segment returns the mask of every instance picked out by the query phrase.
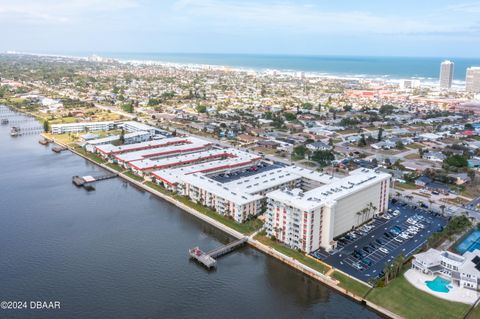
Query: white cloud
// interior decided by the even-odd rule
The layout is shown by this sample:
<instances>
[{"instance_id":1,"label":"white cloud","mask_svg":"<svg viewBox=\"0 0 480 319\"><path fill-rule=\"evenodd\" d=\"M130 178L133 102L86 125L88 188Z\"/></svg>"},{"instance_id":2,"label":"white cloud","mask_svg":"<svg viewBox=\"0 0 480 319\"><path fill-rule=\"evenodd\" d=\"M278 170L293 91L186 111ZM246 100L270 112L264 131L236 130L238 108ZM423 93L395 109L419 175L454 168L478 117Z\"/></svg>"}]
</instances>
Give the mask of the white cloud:
<instances>
[{"instance_id":1,"label":"white cloud","mask_svg":"<svg viewBox=\"0 0 480 319\"><path fill-rule=\"evenodd\" d=\"M30 23L64 23L78 18L82 18L85 14L92 12L97 12L121 10L137 7L139 4L137 0L48 0L0 0L0 17L4 19L10 18L21 19L16 22L23 21Z\"/></svg>"},{"instance_id":2,"label":"white cloud","mask_svg":"<svg viewBox=\"0 0 480 319\"><path fill-rule=\"evenodd\" d=\"M480 13L480 3L476 2L478 3L463 3L459 4L451 5L446 8L449 11L453 11L463 13L472 14L476 14Z\"/></svg>"},{"instance_id":3,"label":"white cloud","mask_svg":"<svg viewBox=\"0 0 480 319\"><path fill-rule=\"evenodd\" d=\"M249 1L193 0L178 0L173 7L176 11L193 18L192 21L200 22L220 30L234 30L240 27L244 31L260 32L267 30L275 30L288 33L335 34L350 34L355 35L360 33L383 34L403 34L407 35L416 34L455 34L465 32L472 32L476 27L475 21L452 19L446 13L435 15L425 15L420 18L404 17L399 14L392 16L376 14L365 11L329 11L313 5L304 5L292 2L276 2L270 3ZM474 6L469 8L474 11Z\"/></svg>"}]
</instances>

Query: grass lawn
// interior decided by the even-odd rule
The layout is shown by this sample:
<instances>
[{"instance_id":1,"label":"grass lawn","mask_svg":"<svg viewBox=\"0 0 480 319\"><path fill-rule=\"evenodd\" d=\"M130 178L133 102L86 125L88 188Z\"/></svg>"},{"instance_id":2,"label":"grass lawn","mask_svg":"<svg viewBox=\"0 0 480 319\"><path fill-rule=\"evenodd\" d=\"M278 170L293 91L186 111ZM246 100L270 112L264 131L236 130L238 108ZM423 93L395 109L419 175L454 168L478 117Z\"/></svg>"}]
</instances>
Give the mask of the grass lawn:
<instances>
[{"instance_id":1,"label":"grass lawn","mask_svg":"<svg viewBox=\"0 0 480 319\"><path fill-rule=\"evenodd\" d=\"M119 172L121 172L125 170L125 169L118 165L119 164L111 163L107 163L106 165L111 168Z\"/></svg>"},{"instance_id":2,"label":"grass lawn","mask_svg":"<svg viewBox=\"0 0 480 319\"><path fill-rule=\"evenodd\" d=\"M473 310L467 317L467 319L480 319L480 306L477 305Z\"/></svg>"},{"instance_id":3,"label":"grass lawn","mask_svg":"<svg viewBox=\"0 0 480 319\"><path fill-rule=\"evenodd\" d=\"M74 149L79 153L89 158L97 163L102 164L106 163L105 162L105 160L98 156L92 153L89 153L79 146L75 146Z\"/></svg>"},{"instance_id":4,"label":"grass lawn","mask_svg":"<svg viewBox=\"0 0 480 319\"><path fill-rule=\"evenodd\" d=\"M76 118L72 117L64 117L62 118L55 119L53 120L48 120L49 124L62 124L75 123L79 121Z\"/></svg>"},{"instance_id":5,"label":"grass lawn","mask_svg":"<svg viewBox=\"0 0 480 319\"><path fill-rule=\"evenodd\" d=\"M47 138L53 139L59 142L60 143L68 145L78 141L78 138L75 136L77 135L71 135L67 133L62 134L58 134L44 133Z\"/></svg>"},{"instance_id":6,"label":"grass lawn","mask_svg":"<svg viewBox=\"0 0 480 319\"><path fill-rule=\"evenodd\" d=\"M417 153L411 153L413 154L409 154L404 157L407 159L420 159L420 155Z\"/></svg>"},{"instance_id":7,"label":"grass lawn","mask_svg":"<svg viewBox=\"0 0 480 319\"><path fill-rule=\"evenodd\" d=\"M354 293L359 296L365 296L367 292L371 289L370 287L359 282L339 272L335 271L331 276L335 279L339 280L340 282L339 286L349 291Z\"/></svg>"},{"instance_id":8,"label":"grass lawn","mask_svg":"<svg viewBox=\"0 0 480 319\"><path fill-rule=\"evenodd\" d=\"M128 171L123 174L139 182L143 182L144 180L144 178L140 176L136 175L132 172L130 171Z\"/></svg>"},{"instance_id":9,"label":"grass lawn","mask_svg":"<svg viewBox=\"0 0 480 319\"><path fill-rule=\"evenodd\" d=\"M326 273L329 269L327 266L317 261L312 258L307 257L306 255L301 252L292 249L287 247L282 244L275 241L269 238L265 234L260 233L254 238L264 244L273 248L279 252L284 254L297 260L303 264L322 273Z\"/></svg>"},{"instance_id":10,"label":"grass lawn","mask_svg":"<svg viewBox=\"0 0 480 319\"><path fill-rule=\"evenodd\" d=\"M424 148L425 146L421 144L417 143L415 143L408 145L407 149L408 148L413 149L417 149Z\"/></svg>"},{"instance_id":11,"label":"grass lawn","mask_svg":"<svg viewBox=\"0 0 480 319\"><path fill-rule=\"evenodd\" d=\"M393 280L387 287L379 288L374 288L367 297L367 299L407 319L428 319L432 318L439 319L459 319L463 317L469 309L469 305L465 304L447 301L433 296L414 287L402 276Z\"/></svg>"},{"instance_id":12,"label":"grass lawn","mask_svg":"<svg viewBox=\"0 0 480 319\"><path fill-rule=\"evenodd\" d=\"M189 207L194 209L203 214L237 231L247 235L252 233L261 228L263 224L261 221L256 218L249 220L244 223L240 224L236 222L232 219L221 215L209 208L199 204L192 201L187 197L175 194L162 187L157 185L152 182L147 182L144 184L164 194L168 195L184 204Z\"/></svg>"}]
</instances>

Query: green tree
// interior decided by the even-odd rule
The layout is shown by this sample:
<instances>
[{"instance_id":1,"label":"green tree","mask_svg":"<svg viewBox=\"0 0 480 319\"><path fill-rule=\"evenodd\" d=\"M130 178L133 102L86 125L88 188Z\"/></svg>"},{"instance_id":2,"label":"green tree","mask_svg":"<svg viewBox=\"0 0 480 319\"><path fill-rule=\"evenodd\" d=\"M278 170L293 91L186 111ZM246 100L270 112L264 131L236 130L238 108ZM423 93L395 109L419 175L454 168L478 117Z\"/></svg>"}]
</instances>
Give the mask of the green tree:
<instances>
[{"instance_id":1,"label":"green tree","mask_svg":"<svg viewBox=\"0 0 480 319\"><path fill-rule=\"evenodd\" d=\"M322 167L330 165L331 161L335 159L334 154L330 151L324 151L320 150L314 152L311 157L312 160L320 164Z\"/></svg>"},{"instance_id":2,"label":"green tree","mask_svg":"<svg viewBox=\"0 0 480 319\"><path fill-rule=\"evenodd\" d=\"M199 113L206 113L207 110L207 106L203 104L198 104L196 107L196 111Z\"/></svg>"},{"instance_id":3,"label":"green tree","mask_svg":"<svg viewBox=\"0 0 480 319\"><path fill-rule=\"evenodd\" d=\"M49 128L49 124L48 120L44 120L43 125L44 132L48 132L50 127Z\"/></svg>"},{"instance_id":4,"label":"green tree","mask_svg":"<svg viewBox=\"0 0 480 319\"><path fill-rule=\"evenodd\" d=\"M288 121L292 121L296 119L296 115L292 113L287 112L286 111L283 115L286 120Z\"/></svg>"},{"instance_id":5,"label":"green tree","mask_svg":"<svg viewBox=\"0 0 480 319\"><path fill-rule=\"evenodd\" d=\"M451 155L444 160L444 164L455 167L460 168L469 166L468 165L468 160L465 156L459 155Z\"/></svg>"},{"instance_id":6,"label":"green tree","mask_svg":"<svg viewBox=\"0 0 480 319\"><path fill-rule=\"evenodd\" d=\"M381 126L378 131L377 141L381 141L382 140L383 130L384 130Z\"/></svg>"},{"instance_id":7,"label":"green tree","mask_svg":"<svg viewBox=\"0 0 480 319\"><path fill-rule=\"evenodd\" d=\"M395 108L393 105L391 105L385 104L387 105L382 105L379 110L379 113L385 115L392 114Z\"/></svg>"},{"instance_id":8,"label":"green tree","mask_svg":"<svg viewBox=\"0 0 480 319\"><path fill-rule=\"evenodd\" d=\"M298 145L296 146L295 146L292 153L292 157L299 158L305 158L306 153L307 155L308 149L304 146L306 145Z\"/></svg>"},{"instance_id":9,"label":"green tree","mask_svg":"<svg viewBox=\"0 0 480 319\"><path fill-rule=\"evenodd\" d=\"M396 144L396 148L401 150L404 149L405 149L405 147L402 141L397 141Z\"/></svg>"}]
</instances>

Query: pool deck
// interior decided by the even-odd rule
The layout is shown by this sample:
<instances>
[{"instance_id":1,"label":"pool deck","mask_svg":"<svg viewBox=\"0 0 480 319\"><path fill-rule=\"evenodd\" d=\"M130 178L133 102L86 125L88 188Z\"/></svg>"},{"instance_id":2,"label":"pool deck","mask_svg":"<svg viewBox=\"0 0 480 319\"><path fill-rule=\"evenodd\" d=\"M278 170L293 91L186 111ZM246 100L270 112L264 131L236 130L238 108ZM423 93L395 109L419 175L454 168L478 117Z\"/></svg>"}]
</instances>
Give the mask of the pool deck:
<instances>
[{"instance_id":1,"label":"pool deck","mask_svg":"<svg viewBox=\"0 0 480 319\"><path fill-rule=\"evenodd\" d=\"M475 303L480 296L480 293L472 290L456 286L455 284L450 284L453 286L448 293L444 293L438 292L433 291L426 286L425 282L428 281L434 280L436 276L427 275L413 269L409 269L404 275L405 277L412 285L421 290L437 297L443 299L450 301L463 303L471 305Z\"/></svg>"}]
</instances>

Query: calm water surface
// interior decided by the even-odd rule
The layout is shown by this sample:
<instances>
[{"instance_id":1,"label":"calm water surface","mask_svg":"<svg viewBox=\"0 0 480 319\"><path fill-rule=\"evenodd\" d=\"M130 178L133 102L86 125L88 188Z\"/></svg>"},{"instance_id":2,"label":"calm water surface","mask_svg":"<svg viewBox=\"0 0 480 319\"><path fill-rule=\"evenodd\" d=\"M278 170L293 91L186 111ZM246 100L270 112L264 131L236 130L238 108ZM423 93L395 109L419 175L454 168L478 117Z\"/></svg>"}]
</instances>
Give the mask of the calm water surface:
<instances>
[{"instance_id":1,"label":"calm water surface","mask_svg":"<svg viewBox=\"0 0 480 319\"><path fill-rule=\"evenodd\" d=\"M72 186L71 175L102 174L100 168L69 152L58 154L37 143L39 137L32 135L13 138L8 135L10 125L0 127L0 300L57 300L61 302L61 310L32 311L28 310L0 311L0 318L257 318L379 318L377 315L277 261L251 248L246 247L220 259L217 271L209 272L188 259L187 250L196 245L208 250L231 240L228 236L175 207L119 179L107 180L96 184L97 190L90 193Z\"/></svg>"}]
</instances>

